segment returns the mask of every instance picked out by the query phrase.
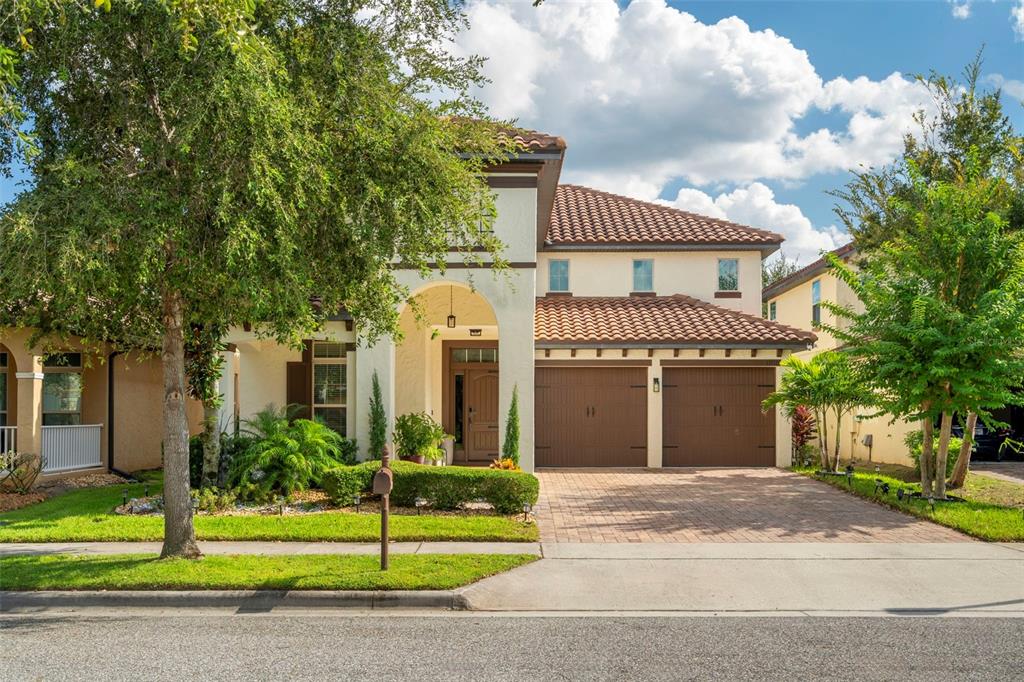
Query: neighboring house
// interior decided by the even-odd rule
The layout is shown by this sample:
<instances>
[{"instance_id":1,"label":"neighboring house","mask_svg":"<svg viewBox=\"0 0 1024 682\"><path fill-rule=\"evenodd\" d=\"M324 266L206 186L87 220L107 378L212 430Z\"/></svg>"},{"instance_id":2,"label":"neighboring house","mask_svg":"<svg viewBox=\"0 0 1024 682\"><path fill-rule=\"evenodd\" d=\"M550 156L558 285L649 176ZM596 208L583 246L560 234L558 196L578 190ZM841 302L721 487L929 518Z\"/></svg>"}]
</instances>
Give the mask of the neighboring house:
<instances>
[{"instance_id":1,"label":"neighboring house","mask_svg":"<svg viewBox=\"0 0 1024 682\"><path fill-rule=\"evenodd\" d=\"M456 439L456 463L484 465L497 457L513 390L519 391L521 464L526 471L543 466L784 466L790 462L789 424L774 412L763 413L759 404L776 386L780 359L793 352L806 351L817 337L811 332L761 318L761 262L783 242L781 235L590 189L558 182L566 147L560 138L524 130L520 140L531 150L489 170L488 183L497 198L496 236L506 245L507 270L494 273L485 254L481 264L468 263L454 250L444 272L435 268L426 278L413 270L398 270L397 278L418 302L418 316L408 304L400 312L401 340L380 339L371 345L360 339L357 321L338 315L299 352L241 329L232 330L222 386L225 423L246 418L268 405L292 403L358 441L363 456L369 439L369 397L373 374L379 376L390 433L396 415L411 412L431 413Z\"/></svg>"},{"instance_id":2,"label":"neighboring house","mask_svg":"<svg viewBox=\"0 0 1024 682\"><path fill-rule=\"evenodd\" d=\"M806 360L823 351L836 349L840 344L828 331L816 328L819 323L842 328L845 321L841 320L823 306L822 302L830 302L856 310L863 310L863 306L850 287L835 276L826 260L822 258L765 288L762 295L768 319L801 329L814 330L818 338L815 348L796 354ZM920 428L920 423L895 420L886 415L867 418L876 410L860 409L841 422L840 454L843 459L855 459L861 461L913 465L904 441L907 434ZM848 263L855 263L857 252L851 243L830 252Z\"/></svg>"},{"instance_id":3,"label":"neighboring house","mask_svg":"<svg viewBox=\"0 0 1024 682\"><path fill-rule=\"evenodd\" d=\"M99 468L133 471L161 467L162 407L162 373L159 358L120 354L90 355L72 343L63 353L47 356L29 345L30 330L7 330L0 332L0 451L17 449L26 452L41 453L45 459L45 473L53 475ZM190 400L187 407L191 433L201 431L202 406Z\"/></svg>"}]
</instances>

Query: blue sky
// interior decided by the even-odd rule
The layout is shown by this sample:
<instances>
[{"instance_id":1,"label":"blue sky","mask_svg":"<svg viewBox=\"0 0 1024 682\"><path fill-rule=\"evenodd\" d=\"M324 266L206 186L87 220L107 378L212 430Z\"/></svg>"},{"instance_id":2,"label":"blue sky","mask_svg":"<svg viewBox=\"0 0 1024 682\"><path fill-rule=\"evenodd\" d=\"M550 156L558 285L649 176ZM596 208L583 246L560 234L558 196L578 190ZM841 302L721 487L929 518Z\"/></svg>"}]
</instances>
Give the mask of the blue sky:
<instances>
[{"instance_id":1,"label":"blue sky","mask_svg":"<svg viewBox=\"0 0 1024 682\"><path fill-rule=\"evenodd\" d=\"M456 50L486 56L485 72L493 82L478 94L496 115L566 138L569 149L562 179L782 232L787 238L785 252L806 262L847 239L837 228L828 191L843 185L855 165L887 163L899 152L901 134L924 99L910 77L933 70L957 76L984 43L984 75L1005 84L1004 103L1017 128L1024 129L1024 1L973 0L964 8L946 0L905 2L787 1L620 2L548 0L538 9L528 0L469 0L470 30L458 38ZM0 201L11 199L21 178L0 179ZM1016 32L1011 14L1015 7L1021 14Z\"/></svg>"}]
</instances>

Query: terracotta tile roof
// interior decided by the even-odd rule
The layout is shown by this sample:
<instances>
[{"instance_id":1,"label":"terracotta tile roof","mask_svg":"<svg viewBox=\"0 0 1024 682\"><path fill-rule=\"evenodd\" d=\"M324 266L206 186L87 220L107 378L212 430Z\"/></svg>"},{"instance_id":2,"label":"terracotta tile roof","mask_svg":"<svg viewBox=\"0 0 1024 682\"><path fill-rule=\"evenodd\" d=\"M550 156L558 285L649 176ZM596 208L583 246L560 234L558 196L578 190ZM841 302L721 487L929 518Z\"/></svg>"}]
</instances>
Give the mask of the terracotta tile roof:
<instances>
[{"instance_id":1,"label":"terracotta tile roof","mask_svg":"<svg viewBox=\"0 0 1024 682\"><path fill-rule=\"evenodd\" d=\"M514 128L509 128L501 131L501 134L511 137L515 141L528 149L533 151L546 150L566 150L566 144L563 138L545 133L528 129Z\"/></svg>"},{"instance_id":2,"label":"terracotta tile roof","mask_svg":"<svg viewBox=\"0 0 1024 682\"><path fill-rule=\"evenodd\" d=\"M762 300L767 301L807 281L828 269L828 264L823 257L803 268L765 288L762 294ZM843 260L855 252L855 243L851 242L830 252Z\"/></svg>"},{"instance_id":3,"label":"terracotta tile roof","mask_svg":"<svg viewBox=\"0 0 1024 682\"><path fill-rule=\"evenodd\" d=\"M722 220L706 217L665 206L575 185L561 185L557 188L552 217L544 244L551 246L617 245L633 247L640 245L752 245L758 247L777 247L783 240L782 235Z\"/></svg>"},{"instance_id":4,"label":"terracotta tile roof","mask_svg":"<svg viewBox=\"0 0 1024 682\"><path fill-rule=\"evenodd\" d=\"M575 343L584 344L646 344L674 345L723 344L777 346L803 346L817 339L813 333L710 304L688 296L676 295L660 297L586 297L552 296L537 298L535 313L535 338L538 345Z\"/></svg>"}]
</instances>

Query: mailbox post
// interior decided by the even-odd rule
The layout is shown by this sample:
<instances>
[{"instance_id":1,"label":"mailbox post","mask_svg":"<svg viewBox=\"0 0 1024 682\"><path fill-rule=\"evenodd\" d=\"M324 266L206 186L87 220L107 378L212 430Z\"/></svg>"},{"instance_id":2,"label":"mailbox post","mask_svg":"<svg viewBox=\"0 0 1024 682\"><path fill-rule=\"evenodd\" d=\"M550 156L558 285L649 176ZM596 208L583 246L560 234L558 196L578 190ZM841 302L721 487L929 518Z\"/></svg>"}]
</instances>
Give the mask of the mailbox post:
<instances>
[{"instance_id":1,"label":"mailbox post","mask_svg":"<svg viewBox=\"0 0 1024 682\"><path fill-rule=\"evenodd\" d=\"M381 495L381 570L386 571L389 567L389 555L388 551L389 535L389 496L393 486L393 474L390 467L390 457L386 446L382 452L381 467L375 475L373 481L373 493Z\"/></svg>"}]
</instances>

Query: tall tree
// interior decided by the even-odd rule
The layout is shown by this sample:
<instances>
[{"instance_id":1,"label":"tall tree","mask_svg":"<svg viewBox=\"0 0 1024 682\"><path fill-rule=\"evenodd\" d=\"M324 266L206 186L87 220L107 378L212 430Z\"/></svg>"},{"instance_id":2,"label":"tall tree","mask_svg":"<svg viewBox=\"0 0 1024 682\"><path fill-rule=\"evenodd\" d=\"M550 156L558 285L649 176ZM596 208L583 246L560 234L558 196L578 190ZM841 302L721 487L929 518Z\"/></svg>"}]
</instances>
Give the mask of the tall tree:
<instances>
[{"instance_id":1,"label":"tall tree","mask_svg":"<svg viewBox=\"0 0 1024 682\"><path fill-rule=\"evenodd\" d=\"M762 287L766 288L787 277L795 273L801 269L798 260L789 260L784 254L780 254L778 258L774 259L766 259L762 261Z\"/></svg>"},{"instance_id":2,"label":"tall tree","mask_svg":"<svg viewBox=\"0 0 1024 682\"><path fill-rule=\"evenodd\" d=\"M906 228L881 245L857 272L833 256L829 258L837 275L851 287L863 304L863 311L826 304L849 323L827 328L847 346L847 351L862 361L868 383L878 391L884 410L899 418L923 420L922 495L943 499L946 495L945 471L954 414L976 413L987 419L993 409L1023 401L1017 390L1024 375L1024 232L1006 229L1006 219L990 209L1002 202L997 195L1012 190L1003 179L989 177L976 165L968 165L959 181L927 180L910 164L913 200L895 200L895 210L907 213ZM938 452L933 452L933 428L939 420Z\"/></svg>"},{"instance_id":3,"label":"tall tree","mask_svg":"<svg viewBox=\"0 0 1024 682\"><path fill-rule=\"evenodd\" d=\"M1004 111L999 89L984 91L979 88L982 60L980 51L975 60L964 69L962 82L935 73L917 78L932 96L931 110L916 113L917 128L906 136L902 157L890 166L858 173L847 187L832 194L841 200L836 213L854 237L865 262L887 242L913 234L916 220L926 212L927 195L924 190L934 182L961 183L969 171L975 177L989 178L1000 186L1000 191L988 193L991 205L984 208L1004 218L1003 229L1014 231L1024 229L1024 139L1016 132ZM963 444L949 483L953 487L962 487L968 471L976 413L966 412ZM958 297L964 312L969 315L976 301L968 297Z\"/></svg>"},{"instance_id":4,"label":"tall tree","mask_svg":"<svg viewBox=\"0 0 1024 682\"><path fill-rule=\"evenodd\" d=\"M19 155L31 173L32 186L4 209L0 226L0 291L12 322L119 348L161 349L164 376L165 532L162 556L197 556L189 499L185 363L187 330L226 328L248 322L262 335L295 344L323 321L323 312L347 307L369 337L396 329L398 303L406 296L393 277L393 263L426 271L431 261L445 262L451 240L499 254L500 245L490 231L494 205L481 171L512 148L468 92L482 83L478 59L453 57L444 47L464 22L459 5L445 0L112 0L97 3L72 0L10 0L12 20L0 25L0 131L0 162L8 164Z\"/></svg>"}]
</instances>

